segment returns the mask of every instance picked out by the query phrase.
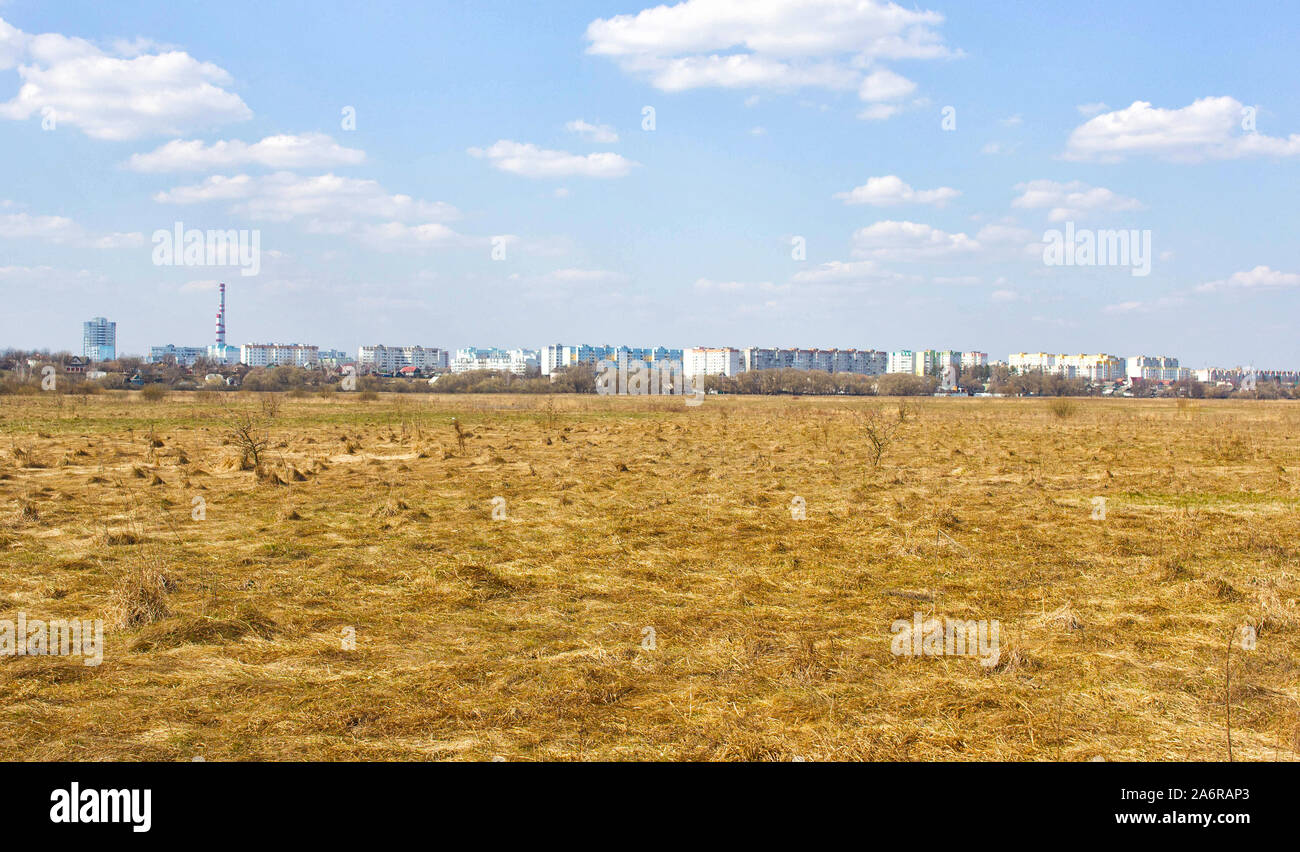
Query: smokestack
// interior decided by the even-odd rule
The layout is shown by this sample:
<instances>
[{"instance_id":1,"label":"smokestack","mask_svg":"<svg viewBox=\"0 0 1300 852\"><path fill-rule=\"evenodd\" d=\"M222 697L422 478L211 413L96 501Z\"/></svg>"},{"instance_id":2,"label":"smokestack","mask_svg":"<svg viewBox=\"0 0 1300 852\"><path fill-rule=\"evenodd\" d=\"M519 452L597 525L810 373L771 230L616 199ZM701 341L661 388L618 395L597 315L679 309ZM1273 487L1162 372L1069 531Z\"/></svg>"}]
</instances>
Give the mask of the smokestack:
<instances>
[{"instance_id":1,"label":"smokestack","mask_svg":"<svg viewBox=\"0 0 1300 852\"><path fill-rule=\"evenodd\" d=\"M226 342L225 331L225 312L226 304L225 297L226 287L225 283L219 283L219 307L216 317L216 323L215 327L216 335L216 345L219 347L224 347Z\"/></svg>"}]
</instances>

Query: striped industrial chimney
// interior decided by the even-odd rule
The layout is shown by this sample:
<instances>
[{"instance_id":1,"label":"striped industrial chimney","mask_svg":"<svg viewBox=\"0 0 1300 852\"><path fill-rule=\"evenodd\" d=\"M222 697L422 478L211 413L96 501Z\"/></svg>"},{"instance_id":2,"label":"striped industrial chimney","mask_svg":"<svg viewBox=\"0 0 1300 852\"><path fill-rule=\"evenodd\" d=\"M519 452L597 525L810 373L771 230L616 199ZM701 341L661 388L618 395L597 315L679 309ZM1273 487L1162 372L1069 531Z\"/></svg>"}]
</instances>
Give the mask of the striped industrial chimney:
<instances>
[{"instance_id":1,"label":"striped industrial chimney","mask_svg":"<svg viewBox=\"0 0 1300 852\"><path fill-rule=\"evenodd\" d=\"M225 295L226 291L226 287L225 283L219 283L219 307L216 316L215 333L216 331L216 347L224 349L226 341L225 317L226 303Z\"/></svg>"}]
</instances>

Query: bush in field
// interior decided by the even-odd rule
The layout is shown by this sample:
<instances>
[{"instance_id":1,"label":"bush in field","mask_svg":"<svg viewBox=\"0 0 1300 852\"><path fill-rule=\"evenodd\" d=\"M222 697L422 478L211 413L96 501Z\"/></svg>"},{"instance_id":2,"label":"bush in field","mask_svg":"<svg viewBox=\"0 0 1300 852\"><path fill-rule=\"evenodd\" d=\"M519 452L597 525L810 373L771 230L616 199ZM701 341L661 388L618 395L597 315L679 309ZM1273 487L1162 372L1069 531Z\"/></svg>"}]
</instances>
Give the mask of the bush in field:
<instances>
[{"instance_id":1,"label":"bush in field","mask_svg":"<svg viewBox=\"0 0 1300 852\"><path fill-rule=\"evenodd\" d=\"M155 402L163 400L168 395L168 390L164 385L158 384L148 384L140 392L143 399L150 402Z\"/></svg>"}]
</instances>

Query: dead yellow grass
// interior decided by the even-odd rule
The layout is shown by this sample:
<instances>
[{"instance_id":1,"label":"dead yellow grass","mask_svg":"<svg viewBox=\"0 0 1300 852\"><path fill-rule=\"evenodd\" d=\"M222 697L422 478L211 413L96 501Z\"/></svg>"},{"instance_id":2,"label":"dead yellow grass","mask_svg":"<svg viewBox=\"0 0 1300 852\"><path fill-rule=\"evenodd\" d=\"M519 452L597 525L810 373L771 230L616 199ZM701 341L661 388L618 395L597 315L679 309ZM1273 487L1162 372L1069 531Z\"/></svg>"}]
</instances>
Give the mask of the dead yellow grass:
<instances>
[{"instance_id":1,"label":"dead yellow grass","mask_svg":"<svg viewBox=\"0 0 1300 852\"><path fill-rule=\"evenodd\" d=\"M1258 634L1256 649L1232 652L1232 751L1238 760L1293 760L1300 749L1300 540L1300 404L1081 400L1064 417L1044 400L914 400L876 467L864 424L899 417L897 400L709 398L696 409L671 399L482 396L282 399L271 416L264 468L250 471L223 441L229 412L265 413L257 397L174 394L154 403L106 393L63 408L42 397L0 397L0 421L11 449L0 453L0 617L105 619L104 664L86 668L78 658L0 656L0 760L376 759L1027 760L1225 760L1224 656L1229 635L1249 624ZM893 657L891 623L914 615L1001 621L1001 659L990 668L969 657ZM1094 497L1106 498L1106 520L1094 520ZM794 498L803 498L805 519L791 517Z\"/></svg>"}]
</instances>

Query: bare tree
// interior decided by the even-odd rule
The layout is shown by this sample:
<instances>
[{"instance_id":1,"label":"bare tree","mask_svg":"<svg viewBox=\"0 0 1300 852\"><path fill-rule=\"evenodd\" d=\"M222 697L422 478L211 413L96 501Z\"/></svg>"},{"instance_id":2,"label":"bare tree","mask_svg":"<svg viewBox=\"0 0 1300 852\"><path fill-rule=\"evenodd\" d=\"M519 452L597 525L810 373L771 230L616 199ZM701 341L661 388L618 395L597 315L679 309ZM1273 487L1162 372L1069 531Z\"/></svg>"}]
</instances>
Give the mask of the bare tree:
<instances>
[{"instance_id":1,"label":"bare tree","mask_svg":"<svg viewBox=\"0 0 1300 852\"><path fill-rule=\"evenodd\" d=\"M233 415L228 422L227 438L241 451L243 462L251 461L255 470L261 467L263 455L270 444L270 438L263 422L251 413L240 412Z\"/></svg>"},{"instance_id":2,"label":"bare tree","mask_svg":"<svg viewBox=\"0 0 1300 852\"><path fill-rule=\"evenodd\" d=\"M865 415L863 429L871 446L871 457L873 467L878 467L883 456L895 439L906 421L903 406L900 405L898 418L890 418L884 415L882 409L872 409Z\"/></svg>"}]
</instances>

